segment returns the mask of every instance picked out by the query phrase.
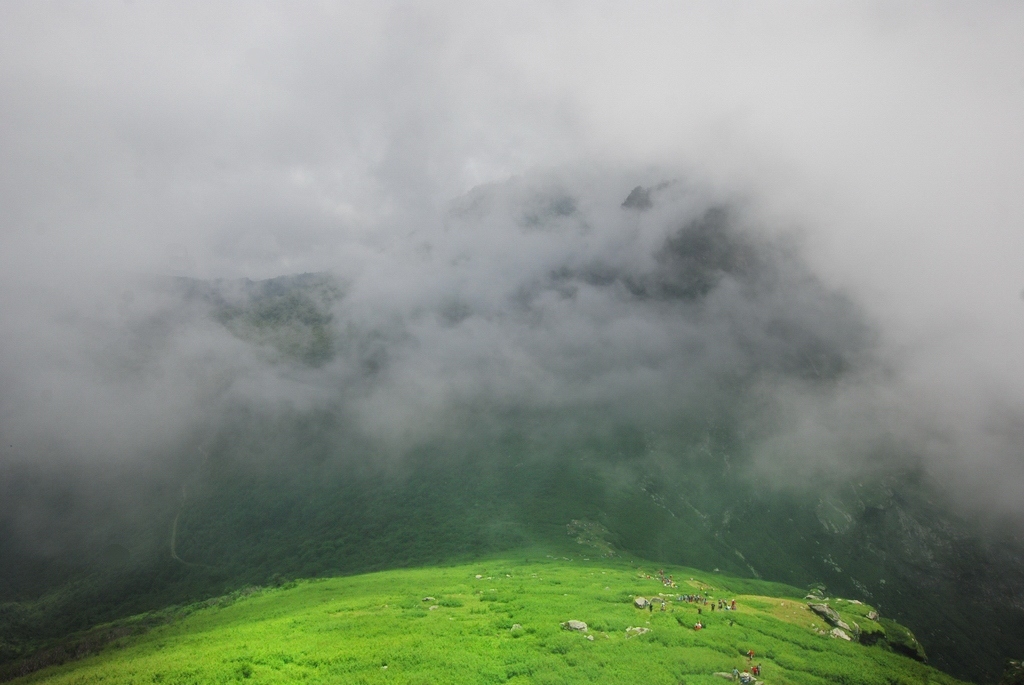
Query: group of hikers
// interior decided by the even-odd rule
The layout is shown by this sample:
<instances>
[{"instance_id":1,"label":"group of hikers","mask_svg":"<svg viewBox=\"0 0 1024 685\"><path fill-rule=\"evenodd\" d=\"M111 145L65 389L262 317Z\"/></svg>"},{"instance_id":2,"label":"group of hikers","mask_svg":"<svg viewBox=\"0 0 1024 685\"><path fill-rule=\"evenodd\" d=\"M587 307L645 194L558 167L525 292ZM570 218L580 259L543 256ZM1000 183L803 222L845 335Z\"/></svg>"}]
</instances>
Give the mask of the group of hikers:
<instances>
[{"instance_id":1,"label":"group of hikers","mask_svg":"<svg viewBox=\"0 0 1024 685\"><path fill-rule=\"evenodd\" d=\"M705 595L683 595L678 597L676 601L684 601L701 605L697 607L698 616L703 613L703 607L708 605L710 599ZM716 601L712 600L710 604L712 613L717 606L719 610L726 611L736 611L736 600L734 599L728 601L720 599ZM694 631L702 630L705 626L699 617L698 620L694 625Z\"/></svg>"},{"instance_id":2,"label":"group of hikers","mask_svg":"<svg viewBox=\"0 0 1024 685\"><path fill-rule=\"evenodd\" d=\"M698 611L700 614L702 611L701 607L709 605L709 598L705 595L679 595L675 601L699 604ZM722 611L736 611L736 599L728 600L720 599L716 601L711 599L711 611L714 611L716 607Z\"/></svg>"},{"instance_id":3,"label":"group of hikers","mask_svg":"<svg viewBox=\"0 0 1024 685\"><path fill-rule=\"evenodd\" d=\"M716 608L721 611L735 611L737 607L735 599L729 600L721 599L715 600L708 597L708 592L701 594L693 594L679 595L674 599L678 602L685 602L698 605L697 610L699 615L703 613L703 607L710 605L710 611L714 612ZM662 584L667 587L676 587L673 577L665 574L663 570L658 570L657 575ZM666 602L658 597L650 601L646 601L646 608L653 613L653 604L656 600L661 604L660 611L666 611ZM705 626L702 620L698 619L694 626L695 631L701 631ZM654 579L651 575L644 573L641 569L640 576L646 579ZM640 608L644 607L638 604Z\"/></svg>"},{"instance_id":4,"label":"group of hikers","mask_svg":"<svg viewBox=\"0 0 1024 685\"><path fill-rule=\"evenodd\" d=\"M663 569L659 569L657 573L658 575L658 579L662 582L663 586L673 588L677 587L671 575L666 575ZM644 573L641 568L640 576L648 580L652 580L655 578L649 574Z\"/></svg>"},{"instance_id":5,"label":"group of hikers","mask_svg":"<svg viewBox=\"0 0 1024 685\"><path fill-rule=\"evenodd\" d=\"M741 672L736 668L733 669L733 679L743 683L749 683L761 675L761 664L753 664L754 650L748 650L747 655L748 668L747 671Z\"/></svg>"},{"instance_id":6,"label":"group of hikers","mask_svg":"<svg viewBox=\"0 0 1024 685\"><path fill-rule=\"evenodd\" d=\"M710 605L710 611L737 611L737 599L711 599L706 591L702 593L681 595L675 596L675 601L697 605L698 619L692 628L696 631L704 630L705 625L700 616L703 612L703 608ZM755 654L752 649L747 651L747 670L741 672L738 668L734 668L732 674L734 679L742 683L753 683L755 679L761 675L761 665L753 662ZM641 602L638 598L637 603L638 608L646 608L653 613L653 602L659 602L661 611L666 611L666 603L664 599L658 597ZM665 574L663 570L658 570L658 577L665 586L676 587L672 577ZM641 572L641 577L648 579L654 579L649 575Z\"/></svg>"}]
</instances>

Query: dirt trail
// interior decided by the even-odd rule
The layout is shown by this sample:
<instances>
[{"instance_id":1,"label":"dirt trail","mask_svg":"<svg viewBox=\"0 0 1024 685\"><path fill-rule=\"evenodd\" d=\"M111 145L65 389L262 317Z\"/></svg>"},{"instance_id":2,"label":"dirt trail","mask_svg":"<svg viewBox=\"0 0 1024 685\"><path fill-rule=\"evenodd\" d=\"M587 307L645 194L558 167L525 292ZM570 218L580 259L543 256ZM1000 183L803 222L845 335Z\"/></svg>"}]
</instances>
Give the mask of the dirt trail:
<instances>
[{"instance_id":1,"label":"dirt trail","mask_svg":"<svg viewBox=\"0 0 1024 685\"><path fill-rule=\"evenodd\" d=\"M170 544L171 556L174 559L184 564L188 564L178 556L176 549L177 527L181 512L180 508L174 519L172 527Z\"/></svg>"},{"instance_id":2,"label":"dirt trail","mask_svg":"<svg viewBox=\"0 0 1024 685\"><path fill-rule=\"evenodd\" d=\"M182 564L189 566L197 566L182 559L178 554L176 549L178 525L179 521L186 499L186 489L184 485L182 487L182 496L178 511L175 516L172 526L170 542L170 549L171 557Z\"/></svg>"},{"instance_id":3,"label":"dirt trail","mask_svg":"<svg viewBox=\"0 0 1024 685\"><path fill-rule=\"evenodd\" d=\"M177 512L173 521L170 540L170 554L173 559L186 566L212 568L208 565L189 562L184 560L178 555L176 547L178 530L178 523L187 499L187 491L186 486L183 482L181 492L181 501ZM208 453L201 447L195 449L206 459L210 458Z\"/></svg>"}]
</instances>

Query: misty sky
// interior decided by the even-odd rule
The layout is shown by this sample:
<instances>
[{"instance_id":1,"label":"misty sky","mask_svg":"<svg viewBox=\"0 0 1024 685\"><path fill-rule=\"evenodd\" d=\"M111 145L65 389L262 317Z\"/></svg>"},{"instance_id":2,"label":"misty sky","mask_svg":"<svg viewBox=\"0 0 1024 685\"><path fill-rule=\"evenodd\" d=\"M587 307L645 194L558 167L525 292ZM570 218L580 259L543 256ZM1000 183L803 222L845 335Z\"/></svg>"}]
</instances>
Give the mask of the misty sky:
<instances>
[{"instance_id":1,"label":"misty sky","mask_svg":"<svg viewBox=\"0 0 1024 685\"><path fill-rule=\"evenodd\" d=\"M771 245L796 243L822 286L844 296L874 333L871 365L825 397L790 384L778 391L782 427L759 447L762 461L792 465L810 459L838 469L852 445L893 435L916 442L930 469L997 505L1020 513L1024 472L1024 4L976 3L389 3L5 2L0 5L0 348L0 460L39 459L54 451L90 458L144 454L174 440L225 394L310 407L353 383L343 360L319 372L277 369L214 323L189 315L165 329L138 328L137 321L170 308L165 294L135 285L152 275L239 279L328 270L346 285L335 321L379 332L401 352L386 380L360 390L356 414L385 434L434 423L451 399L481 393L554 407L611 396L633 401L645 387L670 406L688 406L668 381L693 378L674 350L695 340L720 354L699 359L702 370L736 364L711 327L698 335L655 306L628 307L608 291L584 291L571 306L539 300L548 317L535 326L509 303L552 271L603 266L646 274L673 228L719 203L737 207L737 221ZM829 298L757 301L804 316L809 327L841 341L847 330L822 310ZM631 215L619 206L633 187L671 181L651 212ZM565 195L574 211L531 233L522 218ZM418 315L453 307L473 313L455 328ZM716 321L750 321L724 294Z\"/></svg>"}]
</instances>

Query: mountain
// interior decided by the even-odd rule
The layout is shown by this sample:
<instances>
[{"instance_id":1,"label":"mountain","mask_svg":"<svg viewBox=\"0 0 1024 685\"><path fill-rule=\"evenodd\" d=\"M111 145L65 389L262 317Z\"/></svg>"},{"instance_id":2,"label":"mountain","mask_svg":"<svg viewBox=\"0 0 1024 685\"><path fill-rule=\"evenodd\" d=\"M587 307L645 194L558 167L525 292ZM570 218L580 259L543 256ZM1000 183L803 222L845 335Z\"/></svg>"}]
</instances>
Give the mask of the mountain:
<instances>
[{"instance_id":1,"label":"mountain","mask_svg":"<svg viewBox=\"0 0 1024 685\"><path fill-rule=\"evenodd\" d=\"M181 431L121 458L87 459L53 448L38 448L39 458L0 461L0 661L14 663L76 631L130 615L225 594L250 585L437 564L585 536L577 522L598 527L609 549L641 559L787 584L865 602L914 631L931 664L961 679L995 680L1006 658L1024 654L1024 548L1018 529L968 515L928 466L920 448L887 424L883 411L859 411L875 382L892 374L877 350L875 329L851 299L815 276L791 243L754 231L736 206L696 201L676 184L651 184L614 201L615 229L601 228L585 197L568 187L514 183L478 189L454 205L440 233L411 237L396 268L384 274L372 260L362 273L290 275L264 280L161 279L138 285L135 311L109 334L100 369L115 369L119 391L174 395ZM163 371L172 357L196 376L185 391ZM525 259L503 239L484 238L485 229L535 247ZM110 424L144 434L150 426Z\"/></svg>"}]
</instances>

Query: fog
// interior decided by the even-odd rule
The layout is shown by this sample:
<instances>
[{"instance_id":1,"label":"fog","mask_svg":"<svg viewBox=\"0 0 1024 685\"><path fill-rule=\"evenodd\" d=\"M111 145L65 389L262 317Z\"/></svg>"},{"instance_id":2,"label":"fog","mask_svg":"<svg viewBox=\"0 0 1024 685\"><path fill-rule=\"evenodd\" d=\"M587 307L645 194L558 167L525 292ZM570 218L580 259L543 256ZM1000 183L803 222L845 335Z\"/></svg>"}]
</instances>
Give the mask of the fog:
<instances>
[{"instance_id":1,"label":"fog","mask_svg":"<svg viewBox=\"0 0 1024 685\"><path fill-rule=\"evenodd\" d=\"M893 451L918 464L969 504L995 514L1024 515L1024 193L1024 8L1013 3L704 4L517 3L507 6L348 3L302 7L269 3L10 3L0 11L0 464L76 460L137 464L201 446L212 417L241 402L272 411L338 407L389 456L447 429L470 407L525 407L554 415L576 411L662 430L684 416L700 421L727 416L748 440L757 478L789 488L794 472L841 480L878 468ZM234 334L176 288L174 278L230 281L330 272L338 292L327 300L339 352L323 365L296 364ZM675 244L714 222L708 275ZM622 205L638 186L649 202Z\"/></svg>"}]
</instances>

